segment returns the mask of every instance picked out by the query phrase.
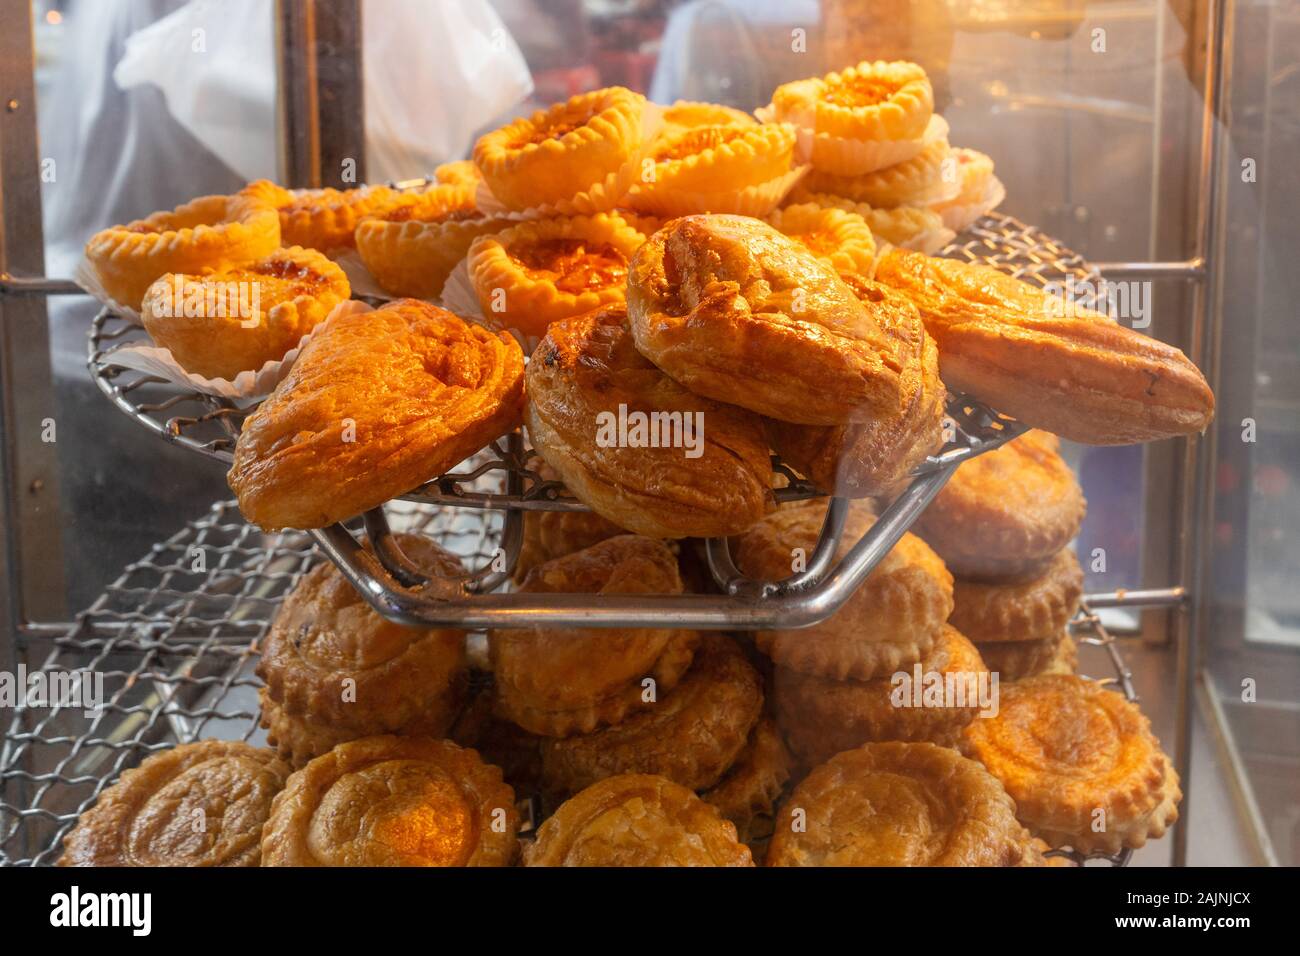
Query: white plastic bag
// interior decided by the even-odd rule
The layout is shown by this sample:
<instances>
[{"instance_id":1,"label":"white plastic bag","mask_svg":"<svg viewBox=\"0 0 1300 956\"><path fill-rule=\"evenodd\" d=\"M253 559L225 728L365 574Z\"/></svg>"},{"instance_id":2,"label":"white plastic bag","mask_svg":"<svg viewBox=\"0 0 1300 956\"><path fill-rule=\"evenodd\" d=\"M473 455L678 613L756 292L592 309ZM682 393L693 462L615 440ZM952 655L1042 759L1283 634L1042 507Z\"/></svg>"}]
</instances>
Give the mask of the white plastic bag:
<instances>
[{"instance_id":1,"label":"white plastic bag","mask_svg":"<svg viewBox=\"0 0 1300 956\"><path fill-rule=\"evenodd\" d=\"M368 179L373 182L422 176L439 163L465 155L475 133L529 95L534 87L522 53L487 0L389 0L362 5L363 69ZM114 69L114 79L123 90L146 83L160 87L170 113L193 136L245 179L277 178L276 91L273 4L263 0L193 0L179 10L128 37L125 54Z\"/></svg>"}]
</instances>

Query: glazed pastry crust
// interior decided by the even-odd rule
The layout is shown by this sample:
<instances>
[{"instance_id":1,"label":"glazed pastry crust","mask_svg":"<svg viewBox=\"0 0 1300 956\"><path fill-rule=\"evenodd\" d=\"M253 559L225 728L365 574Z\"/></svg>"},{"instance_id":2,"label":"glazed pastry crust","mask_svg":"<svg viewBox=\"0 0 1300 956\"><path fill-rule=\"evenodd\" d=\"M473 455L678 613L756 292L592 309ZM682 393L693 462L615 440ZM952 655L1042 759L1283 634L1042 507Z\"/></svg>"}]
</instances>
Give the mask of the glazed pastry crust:
<instances>
[{"instance_id":1,"label":"glazed pastry crust","mask_svg":"<svg viewBox=\"0 0 1300 956\"><path fill-rule=\"evenodd\" d=\"M329 188L291 191L262 180L259 184L272 198L279 217L282 244L302 246L326 252L342 250L354 246L354 231L363 217L380 214L401 202L409 195L384 185L377 185L345 190Z\"/></svg>"},{"instance_id":2,"label":"glazed pastry crust","mask_svg":"<svg viewBox=\"0 0 1300 956\"><path fill-rule=\"evenodd\" d=\"M894 701L895 689L893 674L866 681L840 681L812 676L781 668L776 670L773 693L778 721L791 748L804 764L811 767L842 751L848 750L867 742L895 740L955 743L961 730L973 720L980 709L976 682L987 669L974 645L946 624L935 646L918 664L923 675L936 674L962 681L961 688L966 697L962 706L897 706ZM914 676L913 667L903 667L908 676Z\"/></svg>"},{"instance_id":3,"label":"glazed pastry crust","mask_svg":"<svg viewBox=\"0 0 1300 956\"><path fill-rule=\"evenodd\" d=\"M262 866L509 866L517 850L518 817L511 788L503 782L500 769L483 763L476 753L444 740L416 737L375 736L343 744L294 773L276 800L262 836Z\"/></svg>"},{"instance_id":4,"label":"glazed pastry crust","mask_svg":"<svg viewBox=\"0 0 1300 956\"><path fill-rule=\"evenodd\" d=\"M266 528L320 528L370 509L441 474L519 423L523 405L523 356L515 340L466 323L450 313L418 300L397 300L375 311L337 316L319 328L276 391L244 421L228 478L245 518Z\"/></svg>"},{"instance_id":5,"label":"glazed pastry crust","mask_svg":"<svg viewBox=\"0 0 1300 956\"><path fill-rule=\"evenodd\" d=\"M1073 673L1077 662L1077 648L1071 638L1062 630L1048 637L1036 640L988 642L977 645L989 671L999 673L1001 682L1010 682L1048 672L1059 673Z\"/></svg>"},{"instance_id":6,"label":"glazed pastry crust","mask_svg":"<svg viewBox=\"0 0 1300 956\"><path fill-rule=\"evenodd\" d=\"M964 746L1002 782L1016 803L1018 816L1032 831L1053 846L1068 845L1081 852L1117 852L1124 847L1142 847L1148 838L1159 837L1177 818L1177 803L1181 798L1178 777L1151 731L1148 719L1122 695L1094 681L1068 675L1040 675L1003 688L998 716L974 721L966 731ZM1104 831L1095 833L1092 824L1097 810L1104 811Z\"/></svg>"},{"instance_id":7,"label":"glazed pastry crust","mask_svg":"<svg viewBox=\"0 0 1300 956\"><path fill-rule=\"evenodd\" d=\"M352 737L394 732L421 716L427 716L429 699L447 693L463 680L466 667L465 631L456 629L417 629L395 624L378 615L334 566L327 561L312 568L286 597L267 635L257 671L273 700L288 714L357 731ZM457 578L465 572L459 560L425 536L401 533L394 537L402 552L417 566L434 577Z\"/></svg>"},{"instance_id":8,"label":"glazed pastry crust","mask_svg":"<svg viewBox=\"0 0 1300 956\"><path fill-rule=\"evenodd\" d=\"M874 743L840 754L811 772L783 805L767 857L768 866L1018 866L1032 852L1029 838L1015 817L1015 805L996 779L977 763L948 748L926 743ZM796 808L806 813L806 832L794 832L789 817Z\"/></svg>"},{"instance_id":9,"label":"glazed pastry crust","mask_svg":"<svg viewBox=\"0 0 1300 956\"><path fill-rule=\"evenodd\" d=\"M627 530L591 511L539 511L527 510L523 517L523 539L512 576L516 583L522 582L529 571L542 563L582 550L607 539L627 533ZM555 480L559 475L544 462L537 471L546 480Z\"/></svg>"},{"instance_id":10,"label":"glazed pastry crust","mask_svg":"<svg viewBox=\"0 0 1300 956\"><path fill-rule=\"evenodd\" d=\"M267 183L254 183L234 196L204 196L169 211L154 213L146 218L106 229L92 236L86 246L86 254L110 297L122 304L137 309L150 285L167 273L198 274L208 269L220 270L270 255L282 242L272 191L279 188Z\"/></svg>"},{"instance_id":11,"label":"glazed pastry crust","mask_svg":"<svg viewBox=\"0 0 1300 956\"><path fill-rule=\"evenodd\" d=\"M338 304L350 298L351 288L343 269L314 249L296 247L278 249L261 260L200 275L165 274L147 290L140 309L145 329L159 346L168 349L185 370L209 378L233 379L242 370L260 370L266 362L280 360ZM221 290L235 288L225 283L255 284L258 299L256 312L241 315L241 307L253 305L251 297L241 302ZM204 303L199 315L187 315L186 303L195 299ZM206 303L210 297L214 307L210 310Z\"/></svg>"},{"instance_id":12,"label":"glazed pastry crust","mask_svg":"<svg viewBox=\"0 0 1300 956\"><path fill-rule=\"evenodd\" d=\"M879 140L907 140L922 137L933 111L933 92L924 69L917 64L904 61L865 61L840 72L833 72L825 76L783 84L774 91L772 102L777 118L794 122L811 116L816 131L844 138Z\"/></svg>"},{"instance_id":13,"label":"glazed pastry crust","mask_svg":"<svg viewBox=\"0 0 1300 956\"><path fill-rule=\"evenodd\" d=\"M543 784L553 791L574 793L603 778L626 773L656 773L695 791L714 786L741 753L761 712L763 699L760 677L731 638L717 633L702 636L692 667L677 686L669 690L657 688L657 701L619 723L590 734L544 741L542 749Z\"/></svg>"},{"instance_id":14,"label":"glazed pastry crust","mask_svg":"<svg viewBox=\"0 0 1300 956\"><path fill-rule=\"evenodd\" d=\"M838 612L823 623L796 630L755 632L759 648L780 666L805 673L838 679L855 678L863 681L918 659L929 650L952 608L952 578L937 555L921 539L906 533ZM741 538L735 552L738 567L750 578L778 581L791 575L794 548L812 555L824 520L824 506L781 508ZM849 511L836 560L841 559L876 521L866 508L855 508Z\"/></svg>"},{"instance_id":15,"label":"glazed pastry crust","mask_svg":"<svg viewBox=\"0 0 1300 956\"><path fill-rule=\"evenodd\" d=\"M174 747L149 756L139 767L126 771L116 783L106 789L65 838L59 866L258 866L262 828L271 811L272 799L284 785L291 771L272 751L241 742L206 740ZM195 828L200 813L204 827Z\"/></svg>"},{"instance_id":16,"label":"glazed pastry crust","mask_svg":"<svg viewBox=\"0 0 1300 956\"><path fill-rule=\"evenodd\" d=\"M841 273L858 273L868 276L872 270L876 248L874 237L866 221L858 214L842 210L824 208L812 202L787 206L770 214L766 221L784 234L797 240L821 260ZM916 320L919 327L919 315Z\"/></svg>"},{"instance_id":17,"label":"glazed pastry crust","mask_svg":"<svg viewBox=\"0 0 1300 956\"><path fill-rule=\"evenodd\" d=\"M519 210L570 199L599 182L633 158L641 143L644 97L618 86L573 96L569 101L518 119L478 139L472 156L495 198L509 208Z\"/></svg>"},{"instance_id":18,"label":"glazed pastry crust","mask_svg":"<svg viewBox=\"0 0 1300 956\"><path fill-rule=\"evenodd\" d=\"M749 850L737 842L735 827L719 815L718 811L686 788L658 775L627 774L601 780L564 803L539 829L536 842L525 850L524 858L526 866L753 866Z\"/></svg>"},{"instance_id":19,"label":"glazed pastry crust","mask_svg":"<svg viewBox=\"0 0 1300 956\"><path fill-rule=\"evenodd\" d=\"M1060 635L1076 612L1083 592L1083 572L1072 549L1066 548L1058 552L1042 575L1020 582L987 582L957 578L954 583L954 607L949 621L975 643L1049 640Z\"/></svg>"},{"instance_id":20,"label":"glazed pastry crust","mask_svg":"<svg viewBox=\"0 0 1300 956\"><path fill-rule=\"evenodd\" d=\"M743 532L775 506L770 484L771 463L761 421L751 413L697 396L654 366L638 350L624 323L624 309L612 307L552 325L530 361L527 374L528 406L526 413L530 440L549 465L563 478L568 490L608 521L637 533L666 538L719 536ZM688 458L683 447L629 447L614 441L606 448L597 443L603 416L614 415L623 404L631 413L679 415L682 423L703 420L698 457Z\"/></svg>"},{"instance_id":21,"label":"glazed pastry crust","mask_svg":"<svg viewBox=\"0 0 1300 956\"><path fill-rule=\"evenodd\" d=\"M942 215L932 209L916 206L902 206L891 209L876 209L868 204L829 193L810 191L801 183L793 189L787 199L787 204L812 203L825 208L834 208L858 214L865 220L876 238L897 246L924 252L935 252L941 243L939 237L951 238L951 233L946 233Z\"/></svg>"},{"instance_id":22,"label":"glazed pastry crust","mask_svg":"<svg viewBox=\"0 0 1300 956\"><path fill-rule=\"evenodd\" d=\"M633 259L628 284L628 310L631 329L639 351L691 391L784 421L825 425L871 420L902 406L900 372L894 341L836 273L797 243L758 220L734 216L688 216L669 223L644 244Z\"/></svg>"},{"instance_id":23,"label":"glazed pastry crust","mask_svg":"<svg viewBox=\"0 0 1300 956\"><path fill-rule=\"evenodd\" d=\"M773 448L783 460L828 493L857 498L887 494L905 480L915 468L942 447L946 392L938 374L938 353L932 338L926 333L911 303L885 287L852 274L841 274L844 280L895 341L897 354L901 357L901 405L895 412L865 423L827 427L801 426L767 419L767 433Z\"/></svg>"},{"instance_id":24,"label":"glazed pastry crust","mask_svg":"<svg viewBox=\"0 0 1300 956\"><path fill-rule=\"evenodd\" d=\"M1074 474L1059 453L1059 438L1046 432L1031 430L993 451L964 462L916 522L913 530L930 544L957 576L973 579L1003 579L1041 576L1079 531L1087 505Z\"/></svg>"},{"instance_id":25,"label":"glazed pastry crust","mask_svg":"<svg viewBox=\"0 0 1300 956\"><path fill-rule=\"evenodd\" d=\"M745 125L753 125L758 122L752 115L731 107L711 103L679 100L662 110L663 135L670 136L677 131L696 127L734 124Z\"/></svg>"},{"instance_id":26,"label":"glazed pastry crust","mask_svg":"<svg viewBox=\"0 0 1300 956\"><path fill-rule=\"evenodd\" d=\"M844 176L817 169L812 170L800 184L810 193L829 193L881 209L890 209L901 206L923 204L934 195L942 184L943 164L951 150L946 139L938 138L923 147L916 155L905 161L876 171L854 176Z\"/></svg>"},{"instance_id":27,"label":"glazed pastry crust","mask_svg":"<svg viewBox=\"0 0 1300 956\"><path fill-rule=\"evenodd\" d=\"M601 213L594 216L579 216L521 223L496 233L477 237L469 247L467 267L486 322L494 327L516 330L526 337L544 336L550 324L606 305L624 302L628 263L645 238L617 215ZM528 265L518 257L530 249L540 250Z\"/></svg>"},{"instance_id":28,"label":"glazed pastry crust","mask_svg":"<svg viewBox=\"0 0 1300 956\"><path fill-rule=\"evenodd\" d=\"M928 330L938 344L942 377L948 386L967 393L1033 427L1045 429L1072 440L1092 444L1121 444L1150 441L1204 430L1213 416L1214 396L1201 373L1179 350L1085 309L1060 318L1061 307L1046 292L987 267L895 249L879 257L875 278L904 292L917 304Z\"/></svg>"},{"instance_id":29,"label":"glazed pastry crust","mask_svg":"<svg viewBox=\"0 0 1300 956\"><path fill-rule=\"evenodd\" d=\"M754 727L744 748L732 766L716 784L701 795L703 799L717 808L722 815L736 826L740 841L749 844L755 835L755 823L760 818L771 818L776 802L792 772L793 759L774 722L763 716Z\"/></svg>"}]
</instances>

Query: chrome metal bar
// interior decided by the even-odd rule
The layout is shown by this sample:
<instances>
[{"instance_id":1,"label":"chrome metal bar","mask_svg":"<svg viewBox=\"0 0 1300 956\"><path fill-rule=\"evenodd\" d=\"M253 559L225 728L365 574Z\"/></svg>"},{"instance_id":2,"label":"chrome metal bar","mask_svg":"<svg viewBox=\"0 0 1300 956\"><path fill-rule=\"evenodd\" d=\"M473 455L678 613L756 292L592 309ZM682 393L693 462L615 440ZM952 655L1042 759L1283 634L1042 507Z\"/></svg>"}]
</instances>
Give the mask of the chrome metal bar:
<instances>
[{"instance_id":1,"label":"chrome metal bar","mask_svg":"<svg viewBox=\"0 0 1300 956\"><path fill-rule=\"evenodd\" d=\"M1086 598L1087 604L1094 609L1126 607L1182 607L1191 599L1187 589L1180 586L1160 589L1124 589L1116 591L1090 594Z\"/></svg>"},{"instance_id":2,"label":"chrome metal bar","mask_svg":"<svg viewBox=\"0 0 1300 956\"><path fill-rule=\"evenodd\" d=\"M71 280L43 277L20 277L6 274L0 274L0 295L77 295L86 294L84 290Z\"/></svg>"},{"instance_id":3,"label":"chrome metal bar","mask_svg":"<svg viewBox=\"0 0 1300 956\"><path fill-rule=\"evenodd\" d=\"M1094 263L1095 268L1105 279L1181 279L1191 281L1202 281L1207 273L1204 258L1198 257L1182 261L1116 262L1102 262Z\"/></svg>"}]
</instances>

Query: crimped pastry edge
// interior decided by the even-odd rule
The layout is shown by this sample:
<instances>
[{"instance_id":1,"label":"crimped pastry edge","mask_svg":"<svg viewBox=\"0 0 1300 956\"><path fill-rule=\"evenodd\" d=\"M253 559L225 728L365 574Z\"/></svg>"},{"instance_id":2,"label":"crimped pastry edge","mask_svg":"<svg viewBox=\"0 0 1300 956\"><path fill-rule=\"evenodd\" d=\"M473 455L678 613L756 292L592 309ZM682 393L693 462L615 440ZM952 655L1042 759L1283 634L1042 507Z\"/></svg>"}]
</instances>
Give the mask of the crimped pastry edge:
<instances>
[{"instance_id":1,"label":"crimped pastry edge","mask_svg":"<svg viewBox=\"0 0 1300 956\"><path fill-rule=\"evenodd\" d=\"M1067 548L1057 553L1042 575L1023 582L998 583L958 578L954 579L954 606L950 618L951 623L975 643L1049 640L1059 635L1077 611L1083 591L1083 571L1073 551Z\"/></svg>"}]
</instances>

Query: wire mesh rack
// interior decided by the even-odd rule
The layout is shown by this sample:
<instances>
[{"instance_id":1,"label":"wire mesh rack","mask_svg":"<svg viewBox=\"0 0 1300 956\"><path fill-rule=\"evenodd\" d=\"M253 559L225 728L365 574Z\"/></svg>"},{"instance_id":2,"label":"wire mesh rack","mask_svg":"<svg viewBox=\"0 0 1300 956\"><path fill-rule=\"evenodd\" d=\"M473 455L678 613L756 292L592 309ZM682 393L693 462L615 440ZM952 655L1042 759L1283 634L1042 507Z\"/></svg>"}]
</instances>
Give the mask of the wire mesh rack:
<instances>
[{"instance_id":1,"label":"wire mesh rack","mask_svg":"<svg viewBox=\"0 0 1300 956\"><path fill-rule=\"evenodd\" d=\"M70 675L97 689L82 700L100 705L88 710L65 702L70 698L25 700L15 709L0 749L0 865L50 865L58 859L63 836L110 782L153 752L202 738L266 741L259 725L256 668L260 644L284 595L323 554L309 535L298 531L266 534L242 521L234 502L223 502L136 561L58 638L30 638L24 657L31 662L26 686L51 686ZM483 559L498 548L503 516L494 511L443 509L413 503L393 507L393 528L424 532L467 560ZM1085 603L1072 626L1082 650L1083 668L1134 700L1134 687L1119 644ZM1124 866L1128 851L1114 856L1094 855L1086 859ZM1109 606L1144 603L1140 594L1106 601ZM1084 858L1065 850L1057 852L1082 862Z\"/></svg>"}]
</instances>

